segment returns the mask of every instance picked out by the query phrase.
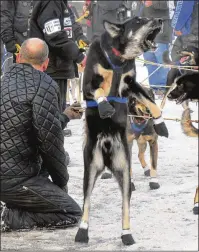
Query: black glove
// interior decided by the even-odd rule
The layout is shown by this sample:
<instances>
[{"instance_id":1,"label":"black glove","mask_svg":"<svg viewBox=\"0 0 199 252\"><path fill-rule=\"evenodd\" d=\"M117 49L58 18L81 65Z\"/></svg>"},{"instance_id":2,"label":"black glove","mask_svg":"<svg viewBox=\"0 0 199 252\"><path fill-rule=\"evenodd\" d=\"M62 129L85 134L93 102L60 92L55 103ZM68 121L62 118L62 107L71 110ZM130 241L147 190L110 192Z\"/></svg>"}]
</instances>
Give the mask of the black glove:
<instances>
[{"instance_id":1,"label":"black glove","mask_svg":"<svg viewBox=\"0 0 199 252\"><path fill-rule=\"evenodd\" d=\"M165 123L164 122L163 118L162 117L161 115L159 118L155 118L153 119L154 123L154 128L156 132L159 136L163 136L168 138L169 135L168 130Z\"/></svg>"},{"instance_id":2,"label":"black glove","mask_svg":"<svg viewBox=\"0 0 199 252\"><path fill-rule=\"evenodd\" d=\"M107 101L103 100L105 101L100 102L98 105L98 109L100 117L103 119L112 117L112 116L115 112L115 110L113 106Z\"/></svg>"},{"instance_id":3,"label":"black glove","mask_svg":"<svg viewBox=\"0 0 199 252\"><path fill-rule=\"evenodd\" d=\"M10 42L5 43L6 50L11 53L16 53L17 52L17 48L15 44L15 41L13 40L8 41Z\"/></svg>"}]
</instances>

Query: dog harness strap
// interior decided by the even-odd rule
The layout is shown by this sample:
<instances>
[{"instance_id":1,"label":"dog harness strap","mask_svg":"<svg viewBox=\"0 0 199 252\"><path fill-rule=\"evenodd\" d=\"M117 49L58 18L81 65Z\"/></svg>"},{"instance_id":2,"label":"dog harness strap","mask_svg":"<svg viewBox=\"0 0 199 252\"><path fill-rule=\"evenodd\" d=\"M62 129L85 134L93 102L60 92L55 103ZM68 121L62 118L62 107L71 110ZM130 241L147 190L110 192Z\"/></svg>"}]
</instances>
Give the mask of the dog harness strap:
<instances>
[{"instance_id":1,"label":"dog harness strap","mask_svg":"<svg viewBox=\"0 0 199 252\"><path fill-rule=\"evenodd\" d=\"M107 97L107 101L113 101L118 103L122 103L126 104L127 102L127 98L121 97ZM89 108L94 107L98 107L98 103L96 101L92 100L93 101L86 101L86 107Z\"/></svg>"},{"instance_id":2,"label":"dog harness strap","mask_svg":"<svg viewBox=\"0 0 199 252\"><path fill-rule=\"evenodd\" d=\"M145 121L145 122L141 124L137 124L133 121L131 124L131 128L134 134L138 134L142 132L146 127L148 122L148 120Z\"/></svg>"}]
</instances>

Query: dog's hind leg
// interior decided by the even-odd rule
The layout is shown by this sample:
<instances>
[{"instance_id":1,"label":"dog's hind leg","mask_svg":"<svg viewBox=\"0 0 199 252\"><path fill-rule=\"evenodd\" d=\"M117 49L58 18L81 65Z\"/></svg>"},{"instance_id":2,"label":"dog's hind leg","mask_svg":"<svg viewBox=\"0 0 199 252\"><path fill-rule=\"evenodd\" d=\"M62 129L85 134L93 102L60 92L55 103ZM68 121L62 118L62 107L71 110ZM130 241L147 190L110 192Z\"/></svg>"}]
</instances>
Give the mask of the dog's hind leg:
<instances>
[{"instance_id":1,"label":"dog's hind leg","mask_svg":"<svg viewBox=\"0 0 199 252\"><path fill-rule=\"evenodd\" d=\"M139 139L138 138L137 142L139 150L138 155L139 160L144 171L144 175L148 177L149 175L150 177L150 169L147 164L145 160L145 156L144 156L147 146L147 142ZM142 136L139 137L142 138Z\"/></svg>"},{"instance_id":2,"label":"dog's hind leg","mask_svg":"<svg viewBox=\"0 0 199 252\"><path fill-rule=\"evenodd\" d=\"M115 177L119 184L122 194L122 233L121 238L124 245L133 245L135 242L131 234L130 227L130 206L131 190L130 169L130 160L128 160L129 155L126 153L124 148L121 142L120 148L115 149L112 161L113 159L111 170L112 170Z\"/></svg>"},{"instance_id":3,"label":"dog's hind leg","mask_svg":"<svg viewBox=\"0 0 199 252\"><path fill-rule=\"evenodd\" d=\"M88 243L89 239L88 235L89 219L90 199L93 188L97 178L104 168L104 163L101 150L97 147L93 150L93 154L89 145L89 150L87 149L88 143L84 150L84 198L83 213L79 229L77 233L75 238L75 242Z\"/></svg>"},{"instance_id":4,"label":"dog's hind leg","mask_svg":"<svg viewBox=\"0 0 199 252\"><path fill-rule=\"evenodd\" d=\"M158 151L158 144L157 139L154 141L149 141L150 149L150 154L151 166L151 170L150 174L151 178L149 185L151 189L158 189L160 186L158 182L157 175L157 167Z\"/></svg>"}]
</instances>

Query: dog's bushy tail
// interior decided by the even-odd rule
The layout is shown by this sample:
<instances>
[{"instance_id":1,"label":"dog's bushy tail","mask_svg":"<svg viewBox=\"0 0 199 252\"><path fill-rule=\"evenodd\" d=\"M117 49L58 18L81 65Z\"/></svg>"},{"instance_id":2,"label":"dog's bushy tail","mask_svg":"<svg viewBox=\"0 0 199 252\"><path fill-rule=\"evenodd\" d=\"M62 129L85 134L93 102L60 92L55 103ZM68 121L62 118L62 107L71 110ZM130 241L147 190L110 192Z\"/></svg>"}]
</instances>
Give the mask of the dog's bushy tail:
<instances>
[{"instance_id":1,"label":"dog's bushy tail","mask_svg":"<svg viewBox=\"0 0 199 252\"><path fill-rule=\"evenodd\" d=\"M169 51L164 51L163 55L162 56L163 62L164 64L175 65L175 63L171 61L170 57L169 56Z\"/></svg>"},{"instance_id":2,"label":"dog's bushy tail","mask_svg":"<svg viewBox=\"0 0 199 252\"><path fill-rule=\"evenodd\" d=\"M199 135L199 130L194 126L190 120L191 120L191 112L190 108L188 108L184 110L182 114L181 121L181 126L184 134L191 137L198 137Z\"/></svg>"}]
</instances>

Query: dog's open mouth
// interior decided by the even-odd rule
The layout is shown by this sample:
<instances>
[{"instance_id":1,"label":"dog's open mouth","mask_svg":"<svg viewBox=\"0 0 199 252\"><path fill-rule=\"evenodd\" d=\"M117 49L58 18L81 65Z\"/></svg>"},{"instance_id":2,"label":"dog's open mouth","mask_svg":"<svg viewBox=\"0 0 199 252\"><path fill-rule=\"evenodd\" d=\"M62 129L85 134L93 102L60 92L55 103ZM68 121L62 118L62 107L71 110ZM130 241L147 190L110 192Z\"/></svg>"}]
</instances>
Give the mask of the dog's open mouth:
<instances>
[{"instance_id":1,"label":"dog's open mouth","mask_svg":"<svg viewBox=\"0 0 199 252\"><path fill-rule=\"evenodd\" d=\"M184 101L185 101L187 97L187 93L182 94L181 96L176 99L176 104L180 104Z\"/></svg>"},{"instance_id":2,"label":"dog's open mouth","mask_svg":"<svg viewBox=\"0 0 199 252\"><path fill-rule=\"evenodd\" d=\"M148 110L144 111L142 111L142 110L138 108L137 111L136 116L135 114L134 120L137 124L141 124L143 123L151 117L151 115L149 111Z\"/></svg>"},{"instance_id":3,"label":"dog's open mouth","mask_svg":"<svg viewBox=\"0 0 199 252\"><path fill-rule=\"evenodd\" d=\"M145 38L144 43L149 50L151 49L153 50L157 49L157 45L155 41L154 41L158 33L160 32L161 28L157 27L159 28L155 28L152 30L150 30Z\"/></svg>"}]
</instances>

